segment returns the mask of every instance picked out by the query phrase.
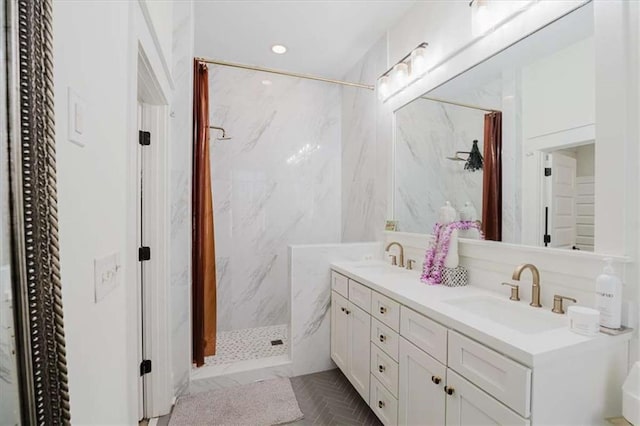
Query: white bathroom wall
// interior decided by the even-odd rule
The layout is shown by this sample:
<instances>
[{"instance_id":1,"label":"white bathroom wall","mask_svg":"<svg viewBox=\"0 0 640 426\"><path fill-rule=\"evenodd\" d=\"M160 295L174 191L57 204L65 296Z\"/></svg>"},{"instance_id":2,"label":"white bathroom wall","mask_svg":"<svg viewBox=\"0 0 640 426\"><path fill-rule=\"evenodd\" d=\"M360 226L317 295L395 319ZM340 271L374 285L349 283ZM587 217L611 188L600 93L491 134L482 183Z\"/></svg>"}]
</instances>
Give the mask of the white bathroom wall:
<instances>
[{"instance_id":1,"label":"white bathroom wall","mask_svg":"<svg viewBox=\"0 0 640 426\"><path fill-rule=\"evenodd\" d=\"M173 39L172 56L173 64L172 71L174 85L170 124L171 131L170 158L170 198L171 202L170 265L170 298L172 362L173 387L176 395L180 394L188 385L191 362L191 320L190 315L191 263L191 180L192 148L192 97L194 20L192 1L180 1L173 3Z\"/></svg>"},{"instance_id":2,"label":"white bathroom wall","mask_svg":"<svg viewBox=\"0 0 640 426\"><path fill-rule=\"evenodd\" d=\"M379 105L374 92L365 89L342 87L342 242L355 242L379 240L384 229L386 215L387 189L386 169L379 166L387 166L388 144L383 135L377 132ZM374 84L377 77L386 70L386 38L381 38L358 62L346 76L344 80L368 84Z\"/></svg>"},{"instance_id":3,"label":"white bathroom wall","mask_svg":"<svg viewBox=\"0 0 640 426\"><path fill-rule=\"evenodd\" d=\"M541 59L523 68L522 73L522 98L523 130L525 143L530 139L540 136L569 130L595 124L595 61L594 38L590 37Z\"/></svg>"},{"instance_id":4,"label":"white bathroom wall","mask_svg":"<svg viewBox=\"0 0 640 426\"><path fill-rule=\"evenodd\" d=\"M138 36L142 33L171 38L172 27L150 27L142 17L140 2L114 2L108 1L82 2L61 0L53 3L54 71L61 271L69 379L71 414L74 424L134 424L138 421L136 338L136 269L135 246L131 244L130 224L135 224L135 204L129 204L130 195L135 193L134 180L129 180L130 152L137 142L136 113ZM96 304L94 297L94 260L114 252L120 253L121 266L118 286ZM68 91L70 87L87 103L83 123L87 143L83 148L67 141L68 107ZM151 44L146 54L159 56ZM162 69L156 70L164 82L167 77Z\"/></svg>"},{"instance_id":5,"label":"white bathroom wall","mask_svg":"<svg viewBox=\"0 0 640 426\"><path fill-rule=\"evenodd\" d=\"M182 0L178 1L168 0L138 0L146 6L142 9L148 15L153 26L156 30L155 37L162 53L162 59L163 65L170 73L172 66L173 42L171 28L174 28L173 20L177 18L174 15L175 9L173 4L183 2L190 5L191 0Z\"/></svg>"},{"instance_id":6,"label":"white bathroom wall","mask_svg":"<svg viewBox=\"0 0 640 426\"><path fill-rule=\"evenodd\" d=\"M127 3L58 1L53 3L55 102L61 271L70 395L71 415L76 424L90 424L99 419L106 423L125 424L135 421L127 373L127 354L126 337L130 326L127 321L125 283L121 284L98 304L94 303L93 274L93 259L114 252L124 253L126 249L126 175L128 133L127 98L129 65L127 60L128 42L130 31L130 8ZM87 113L84 122L88 143L83 149L67 141L67 91L70 86L86 101ZM134 266L128 261L123 268Z\"/></svg>"},{"instance_id":7,"label":"white bathroom wall","mask_svg":"<svg viewBox=\"0 0 640 426\"><path fill-rule=\"evenodd\" d=\"M212 130L211 147L216 254L216 266L218 278L218 330L231 330L288 323L290 314L288 276L287 245L301 243L334 243L340 241L340 181L341 176L340 125L340 89L336 85L216 66L210 68L210 89L211 125L223 126L232 140L218 141L219 132Z\"/></svg>"}]
</instances>

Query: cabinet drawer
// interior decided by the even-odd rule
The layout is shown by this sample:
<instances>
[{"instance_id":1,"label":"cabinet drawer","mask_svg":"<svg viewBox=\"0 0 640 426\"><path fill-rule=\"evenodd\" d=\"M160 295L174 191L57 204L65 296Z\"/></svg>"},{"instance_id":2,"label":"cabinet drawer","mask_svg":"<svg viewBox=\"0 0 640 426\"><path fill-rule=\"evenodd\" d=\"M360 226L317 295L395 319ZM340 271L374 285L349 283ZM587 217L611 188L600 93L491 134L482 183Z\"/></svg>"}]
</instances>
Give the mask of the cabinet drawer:
<instances>
[{"instance_id":1,"label":"cabinet drawer","mask_svg":"<svg viewBox=\"0 0 640 426\"><path fill-rule=\"evenodd\" d=\"M400 304L376 292L372 292L371 299L371 315L398 333L399 330Z\"/></svg>"},{"instance_id":2,"label":"cabinet drawer","mask_svg":"<svg viewBox=\"0 0 640 426\"><path fill-rule=\"evenodd\" d=\"M357 282L350 279L348 280L349 294L349 300L362 309L368 313L370 312L371 302L371 295L372 291L368 288Z\"/></svg>"},{"instance_id":3,"label":"cabinet drawer","mask_svg":"<svg viewBox=\"0 0 640 426\"><path fill-rule=\"evenodd\" d=\"M531 370L524 366L454 331L449 331L448 348L448 366L483 390L514 410L523 417L530 417Z\"/></svg>"},{"instance_id":4,"label":"cabinet drawer","mask_svg":"<svg viewBox=\"0 0 640 426\"><path fill-rule=\"evenodd\" d=\"M369 404L372 409L385 426L397 425L397 418L398 402L384 386L372 375L370 380L371 386Z\"/></svg>"},{"instance_id":5,"label":"cabinet drawer","mask_svg":"<svg viewBox=\"0 0 640 426\"><path fill-rule=\"evenodd\" d=\"M477 425L498 425L521 426L528 426L530 421L521 417L475 386L451 370L447 371L447 387L453 390L452 394L446 396L446 426Z\"/></svg>"},{"instance_id":6,"label":"cabinet drawer","mask_svg":"<svg viewBox=\"0 0 640 426\"><path fill-rule=\"evenodd\" d=\"M348 298L348 278L332 270L331 275L331 284L332 290L336 292L346 298Z\"/></svg>"},{"instance_id":7,"label":"cabinet drawer","mask_svg":"<svg viewBox=\"0 0 640 426\"><path fill-rule=\"evenodd\" d=\"M393 359L398 362L399 335L390 328L379 321L375 319L372 319L371 330L371 341L374 343Z\"/></svg>"},{"instance_id":8,"label":"cabinet drawer","mask_svg":"<svg viewBox=\"0 0 640 426\"><path fill-rule=\"evenodd\" d=\"M401 319L400 334L412 343L435 358L443 364L447 364L447 329L443 326L403 306L401 309Z\"/></svg>"},{"instance_id":9,"label":"cabinet drawer","mask_svg":"<svg viewBox=\"0 0 640 426\"><path fill-rule=\"evenodd\" d=\"M374 344L371 344L370 369L371 373L387 388L395 398L397 398L398 392L398 363L395 361Z\"/></svg>"}]
</instances>

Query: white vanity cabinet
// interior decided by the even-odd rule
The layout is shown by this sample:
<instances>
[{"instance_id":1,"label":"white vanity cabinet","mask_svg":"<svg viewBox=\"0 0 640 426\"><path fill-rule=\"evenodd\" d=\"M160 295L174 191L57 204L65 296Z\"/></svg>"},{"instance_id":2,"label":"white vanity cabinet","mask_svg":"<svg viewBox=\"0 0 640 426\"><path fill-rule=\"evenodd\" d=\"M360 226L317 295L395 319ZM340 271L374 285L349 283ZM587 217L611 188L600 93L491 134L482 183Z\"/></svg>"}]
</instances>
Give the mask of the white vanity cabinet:
<instances>
[{"instance_id":1,"label":"white vanity cabinet","mask_svg":"<svg viewBox=\"0 0 640 426\"><path fill-rule=\"evenodd\" d=\"M399 401L398 424L405 425L445 425L445 396L444 389L447 377L447 370L445 366L434 358L401 336L399 351Z\"/></svg>"},{"instance_id":2,"label":"white vanity cabinet","mask_svg":"<svg viewBox=\"0 0 640 426\"><path fill-rule=\"evenodd\" d=\"M385 426L397 425L517 425L582 425L601 424L604 418L619 415L621 396L618 384L624 380L628 358L628 341L604 336L591 340L575 335L564 329L553 329L549 334L550 338L574 339L573 346L568 345L561 354L545 352L543 346L528 346L538 352L527 352L519 357L510 353L506 345L514 344L507 340L486 340L469 325L460 329L460 319L431 308L438 321L418 312L421 306L405 296L396 295L395 280L389 280L387 285L363 284L376 282L370 277L357 281L358 275L332 271L331 344L331 357ZM428 300L426 292L431 290L426 286L420 300ZM431 295L439 296L435 290Z\"/></svg>"},{"instance_id":3,"label":"white vanity cabinet","mask_svg":"<svg viewBox=\"0 0 640 426\"><path fill-rule=\"evenodd\" d=\"M349 296L348 280L344 277L332 272L332 289L331 322L331 357L363 398L368 401L370 388L370 346L371 316L352 301L340 295L336 289L335 283L338 283L338 290ZM366 297L362 294L371 291L367 288L360 285L359 292L353 292L359 297ZM362 300L358 299L359 304Z\"/></svg>"},{"instance_id":4,"label":"white vanity cabinet","mask_svg":"<svg viewBox=\"0 0 640 426\"><path fill-rule=\"evenodd\" d=\"M530 424L529 420L522 418L512 411L452 370L448 368L447 373L447 389L450 389L451 395L446 394L446 423L440 423L449 426L467 426L488 425L492 424L501 425L525 426Z\"/></svg>"}]
</instances>

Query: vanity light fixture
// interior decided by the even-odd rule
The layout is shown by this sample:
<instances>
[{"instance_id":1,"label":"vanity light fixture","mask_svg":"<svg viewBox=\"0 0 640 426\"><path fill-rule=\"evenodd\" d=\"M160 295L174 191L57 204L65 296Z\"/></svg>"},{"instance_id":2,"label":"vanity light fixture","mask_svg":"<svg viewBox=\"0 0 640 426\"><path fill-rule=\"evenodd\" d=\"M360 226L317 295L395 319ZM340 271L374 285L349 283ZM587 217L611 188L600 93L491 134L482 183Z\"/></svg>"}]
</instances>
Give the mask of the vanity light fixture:
<instances>
[{"instance_id":1,"label":"vanity light fixture","mask_svg":"<svg viewBox=\"0 0 640 426\"><path fill-rule=\"evenodd\" d=\"M378 99L384 101L393 95L397 93L427 73L427 65L426 48L429 44L424 41L384 73L378 78L376 88Z\"/></svg>"},{"instance_id":2,"label":"vanity light fixture","mask_svg":"<svg viewBox=\"0 0 640 426\"><path fill-rule=\"evenodd\" d=\"M271 47L272 52L278 54L283 54L287 52L287 48L284 45L276 44Z\"/></svg>"}]
</instances>

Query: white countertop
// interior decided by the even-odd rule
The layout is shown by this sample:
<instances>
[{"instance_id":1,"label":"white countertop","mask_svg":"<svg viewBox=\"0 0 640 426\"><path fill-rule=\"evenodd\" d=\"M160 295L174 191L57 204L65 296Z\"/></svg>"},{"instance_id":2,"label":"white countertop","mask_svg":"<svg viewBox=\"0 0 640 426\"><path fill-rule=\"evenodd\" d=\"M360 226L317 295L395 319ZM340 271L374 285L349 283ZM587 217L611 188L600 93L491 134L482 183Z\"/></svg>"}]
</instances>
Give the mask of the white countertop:
<instances>
[{"instance_id":1,"label":"white countertop","mask_svg":"<svg viewBox=\"0 0 640 426\"><path fill-rule=\"evenodd\" d=\"M336 262L331 265L332 269L440 323L492 348L497 351L525 365L532 367L552 362L556 359L600 348L630 340L631 332L615 336L610 336L603 334L593 337L582 336L569 330L567 318L551 312L549 307L537 308L530 307L527 301L509 301L508 291L503 295L472 286L460 287L448 287L440 285L428 285L421 282L419 272L393 267L382 261L354 261L350 262ZM524 333L504 325L510 322L509 316L500 322L472 313L449 303L453 300L471 297L494 298L512 303L515 311L522 309L535 309L540 320L555 324L560 324L559 328L533 333Z\"/></svg>"}]
</instances>

